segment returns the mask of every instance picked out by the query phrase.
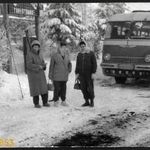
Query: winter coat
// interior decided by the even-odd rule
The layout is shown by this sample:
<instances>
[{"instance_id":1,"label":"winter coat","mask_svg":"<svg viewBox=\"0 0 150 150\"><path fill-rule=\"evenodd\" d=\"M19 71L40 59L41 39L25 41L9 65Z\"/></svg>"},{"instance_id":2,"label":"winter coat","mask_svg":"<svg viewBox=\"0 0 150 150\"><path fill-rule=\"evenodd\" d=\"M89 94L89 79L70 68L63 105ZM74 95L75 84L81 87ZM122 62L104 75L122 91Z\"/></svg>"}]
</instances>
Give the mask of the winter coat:
<instances>
[{"instance_id":1,"label":"winter coat","mask_svg":"<svg viewBox=\"0 0 150 150\"><path fill-rule=\"evenodd\" d=\"M68 81L68 76L72 69L72 65L68 55L66 54L65 53L64 60L62 57L60 53L58 52L56 52L56 53L52 55L50 63L49 72L49 79L53 80L54 81Z\"/></svg>"},{"instance_id":2,"label":"winter coat","mask_svg":"<svg viewBox=\"0 0 150 150\"><path fill-rule=\"evenodd\" d=\"M37 54L32 51L30 51L27 55L26 59L27 69L28 80L29 82L30 94L31 96L35 96L43 94L46 94L48 91L47 87L47 83L44 71L46 69L46 65L41 55ZM43 68L43 69L40 68L40 64Z\"/></svg>"},{"instance_id":3,"label":"winter coat","mask_svg":"<svg viewBox=\"0 0 150 150\"><path fill-rule=\"evenodd\" d=\"M87 75L91 76L91 74L96 72L97 66L97 64L94 52L90 51L89 52L83 53L79 52L81 53L78 53L76 63L75 74L83 75L86 76L84 75L88 76Z\"/></svg>"}]
</instances>

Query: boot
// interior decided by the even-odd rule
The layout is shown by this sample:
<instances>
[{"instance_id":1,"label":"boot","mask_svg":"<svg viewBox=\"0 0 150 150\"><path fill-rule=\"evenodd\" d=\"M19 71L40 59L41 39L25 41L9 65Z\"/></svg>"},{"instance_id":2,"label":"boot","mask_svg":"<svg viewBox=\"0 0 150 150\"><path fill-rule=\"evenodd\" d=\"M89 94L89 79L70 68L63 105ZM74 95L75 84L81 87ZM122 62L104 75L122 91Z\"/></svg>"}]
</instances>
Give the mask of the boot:
<instances>
[{"instance_id":1,"label":"boot","mask_svg":"<svg viewBox=\"0 0 150 150\"><path fill-rule=\"evenodd\" d=\"M62 101L61 104L63 106L67 106L69 105L65 102L67 101Z\"/></svg>"},{"instance_id":2,"label":"boot","mask_svg":"<svg viewBox=\"0 0 150 150\"><path fill-rule=\"evenodd\" d=\"M88 99L86 99L84 104L82 104L82 107L89 106L90 105Z\"/></svg>"},{"instance_id":3,"label":"boot","mask_svg":"<svg viewBox=\"0 0 150 150\"><path fill-rule=\"evenodd\" d=\"M54 101L54 107L58 107L59 103L58 101Z\"/></svg>"},{"instance_id":4,"label":"boot","mask_svg":"<svg viewBox=\"0 0 150 150\"><path fill-rule=\"evenodd\" d=\"M43 104L44 107L50 107L50 104L48 103Z\"/></svg>"},{"instance_id":5,"label":"boot","mask_svg":"<svg viewBox=\"0 0 150 150\"><path fill-rule=\"evenodd\" d=\"M42 98L44 108L45 107L50 107L50 104L48 102L48 94L46 93L47 94L42 94L41 96Z\"/></svg>"},{"instance_id":6,"label":"boot","mask_svg":"<svg viewBox=\"0 0 150 150\"><path fill-rule=\"evenodd\" d=\"M93 107L94 107L94 99L90 99L90 106Z\"/></svg>"},{"instance_id":7,"label":"boot","mask_svg":"<svg viewBox=\"0 0 150 150\"><path fill-rule=\"evenodd\" d=\"M35 108L41 108L41 105L37 104L36 103Z\"/></svg>"}]
</instances>

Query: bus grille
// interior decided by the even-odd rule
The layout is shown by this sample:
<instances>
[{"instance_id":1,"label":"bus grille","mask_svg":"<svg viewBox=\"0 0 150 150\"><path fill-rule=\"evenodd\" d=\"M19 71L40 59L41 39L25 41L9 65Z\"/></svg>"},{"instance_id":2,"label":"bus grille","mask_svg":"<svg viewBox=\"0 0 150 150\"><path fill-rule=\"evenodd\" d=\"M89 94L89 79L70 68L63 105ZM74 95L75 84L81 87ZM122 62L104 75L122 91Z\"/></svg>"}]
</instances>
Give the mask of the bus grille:
<instances>
[{"instance_id":1,"label":"bus grille","mask_svg":"<svg viewBox=\"0 0 150 150\"><path fill-rule=\"evenodd\" d=\"M137 64L144 63L144 57L131 57L123 56L125 57L119 56L112 56L109 62L114 63L130 63Z\"/></svg>"}]
</instances>

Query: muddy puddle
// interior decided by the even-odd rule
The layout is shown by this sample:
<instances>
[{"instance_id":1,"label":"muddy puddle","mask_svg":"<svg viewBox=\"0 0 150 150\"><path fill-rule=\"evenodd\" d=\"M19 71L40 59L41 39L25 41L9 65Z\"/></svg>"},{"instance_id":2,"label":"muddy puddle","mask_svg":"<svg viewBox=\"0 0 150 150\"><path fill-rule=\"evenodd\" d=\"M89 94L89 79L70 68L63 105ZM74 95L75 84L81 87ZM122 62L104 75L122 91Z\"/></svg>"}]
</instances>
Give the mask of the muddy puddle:
<instances>
[{"instance_id":1,"label":"muddy puddle","mask_svg":"<svg viewBox=\"0 0 150 150\"><path fill-rule=\"evenodd\" d=\"M72 135L68 137L66 132L66 136L62 139L57 140L57 142L53 145L56 146L93 146L108 147L121 145L118 143L122 143L125 141L125 137L127 133L127 131L129 135L132 130L135 130L135 125L137 129L138 128L138 124L140 124L147 120L150 116L150 115L146 113L139 114L135 114L137 113L132 111L128 112L128 110L123 110L125 111L119 112L116 114L110 114L107 116L103 116L100 114L96 114L98 115L94 118L88 121L86 125L77 129L74 129L74 131L70 131L70 133L73 133L68 135Z\"/></svg>"},{"instance_id":2,"label":"muddy puddle","mask_svg":"<svg viewBox=\"0 0 150 150\"><path fill-rule=\"evenodd\" d=\"M111 145L115 143L119 140L121 139L118 137L113 137L112 135L101 133L96 134L96 135L89 133L83 133L79 132L77 133L73 136L70 138L65 139L61 141L60 142L55 144L54 146L107 146Z\"/></svg>"}]
</instances>

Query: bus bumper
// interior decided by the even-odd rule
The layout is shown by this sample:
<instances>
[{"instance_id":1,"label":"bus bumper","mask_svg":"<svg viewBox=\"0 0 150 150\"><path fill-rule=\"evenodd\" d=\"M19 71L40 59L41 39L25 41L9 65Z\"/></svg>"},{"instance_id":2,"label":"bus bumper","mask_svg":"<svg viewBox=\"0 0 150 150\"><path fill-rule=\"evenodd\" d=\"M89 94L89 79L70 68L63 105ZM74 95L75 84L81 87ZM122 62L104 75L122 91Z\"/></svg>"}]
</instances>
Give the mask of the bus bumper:
<instances>
[{"instance_id":1,"label":"bus bumper","mask_svg":"<svg viewBox=\"0 0 150 150\"><path fill-rule=\"evenodd\" d=\"M150 65L142 65L126 64L116 64L110 63L112 64L108 63L101 63L101 66L103 70L103 73L107 76L112 76L127 77L144 77L144 78L149 76L150 78Z\"/></svg>"},{"instance_id":2,"label":"bus bumper","mask_svg":"<svg viewBox=\"0 0 150 150\"><path fill-rule=\"evenodd\" d=\"M141 70L150 71L150 65L135 65L135 70Z\"/></svg>"}]
</instances>

